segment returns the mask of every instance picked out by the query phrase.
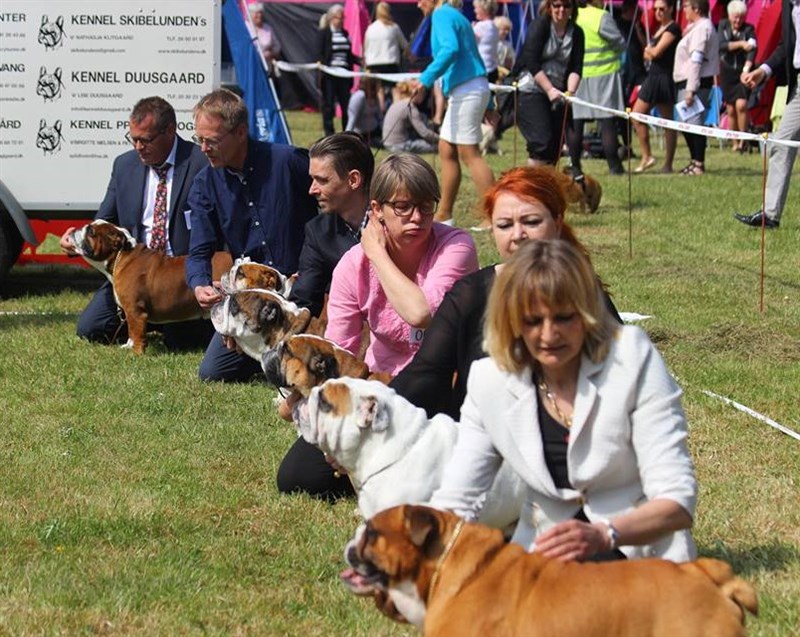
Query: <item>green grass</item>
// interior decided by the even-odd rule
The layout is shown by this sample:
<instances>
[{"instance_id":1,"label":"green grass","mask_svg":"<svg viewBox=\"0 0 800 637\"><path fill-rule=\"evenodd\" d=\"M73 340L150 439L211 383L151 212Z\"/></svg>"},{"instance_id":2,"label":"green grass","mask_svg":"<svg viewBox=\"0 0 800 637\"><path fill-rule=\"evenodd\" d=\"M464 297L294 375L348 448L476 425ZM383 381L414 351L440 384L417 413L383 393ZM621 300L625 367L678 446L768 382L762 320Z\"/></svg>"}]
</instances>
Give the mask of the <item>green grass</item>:
<instances>
[{"instance_id":1,"label":"green grass","mask_svg":"<svg viewBox=\"0 0 800 637\"><path fill-rule=\"evenodd\" d=\"M274 391L260 383L236 386L201 384L195 376L202 352L170 355L157 340L145 356L136 358L128 350L90 345L73 336L76 317L101 279L95 274L75 268L14 268L0 299L0 402L4 433L0 454L0 634L17 635L413 635L416 631L383 618L368 602L351 597L338 582L342 550L356 523L353 500L330 505L301 496L278 496L275 471L296 434L274 416ZM701 487L695 533L702 554L728 559L759 591L762 615L749 621L750 635L775 637L800 633L800 443L702 393L706 389L733 398L798 431L800 427L800 191L795 185L780 230L767 234L764 312L759 311L759 233L731 220L731 211L753 211L760 203L761 159L720 150L712 141L704 178L648 174L632 179L632 257L629 253L628 179L608 177L604 162L587 160L586 169L601 180L605 194L598 215L569 217L620 309L654 316L643 323L685 391L691 446ZM319 115L289 114L296 143L306 146L320 134ZM463 227L474 223L475 189L466 177L455 217ZM513 165L513 133L503 140L504 155L489 158L496 173ZM496 258L489 238L476 236L484 264ZM681 142L676 167L688 158ZM523 162L524 144L518 143L518 163Z\"/></svg>"}]
</instances>

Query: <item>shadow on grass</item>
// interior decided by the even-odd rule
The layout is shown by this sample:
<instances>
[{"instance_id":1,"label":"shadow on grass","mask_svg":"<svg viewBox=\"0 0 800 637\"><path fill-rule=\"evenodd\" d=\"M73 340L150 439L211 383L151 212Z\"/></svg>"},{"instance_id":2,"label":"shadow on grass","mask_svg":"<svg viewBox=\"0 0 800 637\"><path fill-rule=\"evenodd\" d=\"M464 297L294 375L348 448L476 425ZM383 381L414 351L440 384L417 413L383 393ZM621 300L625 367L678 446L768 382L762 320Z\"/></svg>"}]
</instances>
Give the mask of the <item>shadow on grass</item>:
<instances>
[{"instance_id":1,"label":"shadow on grass","mask_svg":"<svg viewBox=\"0 0 800 637\"><path fill-rule=\"evenodd\" d=\"M742 576L752 576L761 572L771 572L783 570L789 565L800 562L800 549L788 543L773 542L765 545L732 549L719 542L709 546L698 546L699 556L720 559L730 563L736 573Z\"/></svg>"},{"instance_id":2,"label":"shadow on grass","mask_svg":"<svg viewBox=\"0 0 800 637\"><path fill-rule=\"evenodd\" d=\"M105 279L99 272L80 267L31 265L22 267L14 267L0 284L0 299L10 299L28 296L47 296L64 292L94 292Z\"/></svg>"}]
</instances>

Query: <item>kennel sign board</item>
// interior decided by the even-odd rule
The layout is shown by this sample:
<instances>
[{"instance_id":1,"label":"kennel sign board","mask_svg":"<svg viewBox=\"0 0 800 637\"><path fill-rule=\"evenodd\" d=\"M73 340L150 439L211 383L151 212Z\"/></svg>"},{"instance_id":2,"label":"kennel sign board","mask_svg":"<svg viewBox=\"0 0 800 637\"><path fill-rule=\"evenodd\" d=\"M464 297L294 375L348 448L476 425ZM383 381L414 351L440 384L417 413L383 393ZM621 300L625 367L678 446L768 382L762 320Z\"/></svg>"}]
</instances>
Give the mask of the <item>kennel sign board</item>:
<instances>
[{"instance_id":1,"label":"kennel sign board","mask_svg":"<svg viewBox=\"0 0 800 637\"><path fill-rule=\"evenodd\" d=\"M125 140L131 108L140 98L157 95L167 99L176 110L179 135L189 140L193 132L192 109L200 97L219 86L220 35L220 0L4 0L0 6L0 181L26 210L95 211L104 197L114 158L132 147Z\"/></svg>"}]
</instances>

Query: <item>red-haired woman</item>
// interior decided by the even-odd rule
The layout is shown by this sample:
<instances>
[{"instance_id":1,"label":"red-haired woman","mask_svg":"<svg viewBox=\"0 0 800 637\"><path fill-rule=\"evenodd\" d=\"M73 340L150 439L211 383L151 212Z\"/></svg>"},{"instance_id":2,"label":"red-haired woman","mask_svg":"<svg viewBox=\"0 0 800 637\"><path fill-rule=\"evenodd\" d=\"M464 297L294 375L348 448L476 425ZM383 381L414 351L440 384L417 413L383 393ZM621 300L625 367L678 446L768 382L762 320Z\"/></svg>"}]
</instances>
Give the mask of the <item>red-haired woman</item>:
<instances>
[{"instance_id":1,"label":"red-haired woman","mask_svg":"<svg viewBox=\"0 0 800 637\"><path fill-rule=\"evenodd\" d=\"M483 200L483 214L491 229L501 262L484 268L461 279L445 296L427 329L423 343L411 361L390 384L398 393L426 411L430 417L437 413L445 413L457 419L466 391L467 376L472 362L485 356L482 343L483 333L483 319L490 290L497 274L503 268L503 264L526 240L563 239L587 253L564 219L566 203L561 176L550 167L515 167L505 173L487 192ZM606 302L615 318L621 321L610 299L606 296Z\"/></svg>"}]
</instances>

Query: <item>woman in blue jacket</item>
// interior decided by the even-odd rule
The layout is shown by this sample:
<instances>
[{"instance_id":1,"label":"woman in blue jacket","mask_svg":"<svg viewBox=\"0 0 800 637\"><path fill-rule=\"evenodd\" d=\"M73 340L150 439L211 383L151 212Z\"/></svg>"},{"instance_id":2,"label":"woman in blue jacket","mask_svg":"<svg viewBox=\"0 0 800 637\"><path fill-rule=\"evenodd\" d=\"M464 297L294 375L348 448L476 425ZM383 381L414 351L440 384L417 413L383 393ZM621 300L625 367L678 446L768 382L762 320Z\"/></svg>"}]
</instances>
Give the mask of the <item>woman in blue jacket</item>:
<instances>
[{"instance_id":1,"label":"woman in blue jacket","mask_svg":"<svg viewBox=\"0 0 800 637\"><path fill-rule=\"evenodd\" d=\"M493 184L494 178L478 147L482 137L481 125L490 97L489 87L485 68L478 51L475 37L470 23L460 11L461 0L418 0L418 6L425 16L431 15L431 44L433 59L413 86L417 91L422 88L430 90L437 79L441 78L443 92L448 100L448 107L440 130L439 153L441 164L442 196L436 218L437 221L452 224L452 213L461 178L460 160L465 163L474 182L479 198Z\"/></svg>"}]
</instances>

